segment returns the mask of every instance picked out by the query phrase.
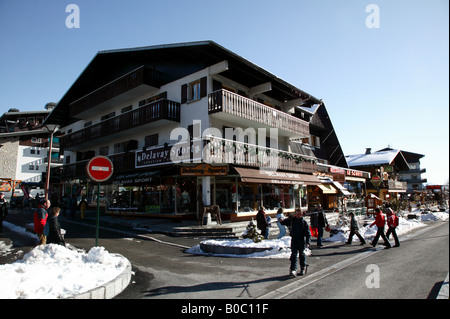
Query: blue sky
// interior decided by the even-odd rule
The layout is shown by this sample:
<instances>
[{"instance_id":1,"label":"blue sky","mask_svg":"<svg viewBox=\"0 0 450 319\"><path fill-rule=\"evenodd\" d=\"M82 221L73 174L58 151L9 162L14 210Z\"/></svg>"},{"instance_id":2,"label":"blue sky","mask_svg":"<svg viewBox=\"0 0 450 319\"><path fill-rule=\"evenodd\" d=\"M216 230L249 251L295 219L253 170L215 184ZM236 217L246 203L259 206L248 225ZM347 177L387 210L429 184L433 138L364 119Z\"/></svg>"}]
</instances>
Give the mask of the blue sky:
<instances>
[{"instance_id":1,"label":"blue sky","mask_svg":"<svg viewBox=\"0 0 450 319\"><path fill-rule=\"evenodd\" d=\"M320 99L324 100L345 155L363 153L367 147L377 150L388 146L425 155L420 164L427 169L428 184L443 184L449 180L449 0L315 0L254 0L164 0L94 0L0 0L0 115L12 107L22 110L42 110L48 101L58 102L99 50L205 40L212 40ZM66 28L66 19L70 14L65 7L72 3L78 5L80 12L80 28ZM365 10L370 3L379 7L379 28L368 28L366 22L374 12Z\"/></svg>"}]
</instances>

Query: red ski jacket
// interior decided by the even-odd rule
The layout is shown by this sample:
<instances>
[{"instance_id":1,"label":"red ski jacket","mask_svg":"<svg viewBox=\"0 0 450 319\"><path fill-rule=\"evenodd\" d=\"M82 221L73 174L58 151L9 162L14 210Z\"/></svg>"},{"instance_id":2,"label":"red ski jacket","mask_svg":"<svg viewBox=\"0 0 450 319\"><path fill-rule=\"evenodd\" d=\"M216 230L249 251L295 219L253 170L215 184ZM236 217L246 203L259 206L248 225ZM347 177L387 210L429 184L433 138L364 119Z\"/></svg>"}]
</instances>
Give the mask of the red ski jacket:
<instances>
[{"instance_id":1,"label":"red ski jacket","mask_svg":"<svg viewBox=\"0 0 450 319\"><path fill-rule=\"evenodd\" d=\"M39 205L37 209L34 214L34 229L37 234L41 234L43 233L43 229L46 223L48 215L47 212L43 206Z\"/></svg>"},{"instance_id":2,"label":"red ski jacket","mask_svg":"<svg viewBox=\"0 0 450 319\"><path fill-rule=\"evenodd\" d=\"M399 221L398 218L395 214L391 213L389 213L387 219L388 227L390 228L394 228L398 226L399 225Z\"/></svg>"},{"instance_id":3,"label":"red ski jacket","mask_svg":"<svg viewBox=\"0 0 450 319\"><path fill-rule=\"evenodd\" d=\"M383 213L378 213L375 218L375 220L370 226L371 228L374 224L375 225L380 228L385 226L385 218Z\"/></svg>"}]
</instances>

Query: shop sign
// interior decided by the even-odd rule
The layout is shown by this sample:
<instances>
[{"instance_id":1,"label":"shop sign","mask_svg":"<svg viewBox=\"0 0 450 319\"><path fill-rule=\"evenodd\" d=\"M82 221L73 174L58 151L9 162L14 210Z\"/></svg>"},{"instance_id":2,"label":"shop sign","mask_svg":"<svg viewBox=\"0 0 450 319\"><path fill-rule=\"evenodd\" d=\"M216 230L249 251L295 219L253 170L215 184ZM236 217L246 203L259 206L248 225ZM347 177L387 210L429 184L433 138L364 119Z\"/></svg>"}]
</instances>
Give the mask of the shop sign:
<instances>
[{"instance_id":1,"label":"shop sign","mask_svg":"<svg viewBox=\"0 0 450 319\"><path fill-rule=\"evenodd\" d=\"M378 187L380 185L382 181L380 177L376 175L375 175L370 179L372 180L370 180L373 185L373 186Z\"/></svg>"},{"instance_id":2,"label":"shop sign","mask_svg":"<svg viewBox=\"0 0 450 319\"><path fill-rule=\"evenodd\" d=\"M333 181L338 182L345 182L346 178L345 180L345 174L335 174L337 173L333 174Z\"/></svg>"},{"instance_id":3,"label":"shop sign","mask_svg":"<svg viewBox=\"0 0 450 319\"><path fill-rule=\"evenodd\" d=\"M354 170L349 170L351 169L347 170L346 169L346 174L347 176L360 177L364 177L363 174L365 172Z\"/></svg>"},{"instance_id":4,"label":"shop sign","mask_svg":"<svg viewBox=\"0 0 450 319\"><path fill-rule=\"evenodd\" d=\"M181 171L180 175L185 176L227 176L227 166L212 166L208 164L201 164L191 167L181 167Z\"/></svg>"},{"instance_id":5,"label":"shop sign","mask_svg":"<svg viewBox=\"0 0 450 319\"><path fill-rule=\"evenodd\" d=\"M330 167L330 172L334 174L345 174L346 170L342 168L338 168Z\"/></svg>"},{"instance_id":6,"label":"shop sign","mask_svg":"<svg viewBox=\"0 0 450 319\"><path fill-rule=\"evenodd\" d=\"M390 165L391 166L383 166L384 173L385 172L391 173L394 172L394 166Z\"/></svg>"},{"instance_id":7,"label":"shop sign","mask_svg":"<svg viewBox=\"0 0 450 319\"><path fill-rule=\"evenodd\" d=\"M170 155L171 147L160 147L152 149L143 151L136 151L135 168L139 168L152 166L170 163L171 161Z\"/></svg>"}]
</instances>

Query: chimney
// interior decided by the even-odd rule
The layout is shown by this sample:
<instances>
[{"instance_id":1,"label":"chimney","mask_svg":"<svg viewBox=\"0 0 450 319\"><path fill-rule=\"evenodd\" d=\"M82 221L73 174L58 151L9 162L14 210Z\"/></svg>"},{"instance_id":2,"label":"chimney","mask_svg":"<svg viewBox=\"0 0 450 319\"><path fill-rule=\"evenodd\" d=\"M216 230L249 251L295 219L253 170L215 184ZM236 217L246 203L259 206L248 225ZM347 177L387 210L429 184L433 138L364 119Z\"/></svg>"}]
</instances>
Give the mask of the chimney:
<instances>
[{"instance_id":1,"label":"chimney","mask_svg":"<svg viewBox=\"0 0 450 319\"><path fill-rule=\"evenodd\" d=\"M56 105L56 103L54 102L50 102L46 104L45 107L46 110L53 110Z\"/></svg>"},{"instance_id":2,"label":"chimney","mask_svg":"<svg viewBox=\"0 0 450 319\"><path fill-rule=\"evenodd\" d=\"M371 154L371 148L366 148L366 150L365 154Z\"/></svg>"}]
</instances>

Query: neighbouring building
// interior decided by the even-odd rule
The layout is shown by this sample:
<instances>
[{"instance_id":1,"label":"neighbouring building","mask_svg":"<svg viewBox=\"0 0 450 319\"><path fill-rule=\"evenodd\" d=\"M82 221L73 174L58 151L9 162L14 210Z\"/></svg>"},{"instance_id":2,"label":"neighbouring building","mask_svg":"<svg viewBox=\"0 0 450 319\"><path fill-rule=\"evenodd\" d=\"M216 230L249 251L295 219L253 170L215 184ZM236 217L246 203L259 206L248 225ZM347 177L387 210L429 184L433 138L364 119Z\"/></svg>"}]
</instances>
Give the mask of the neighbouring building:
<instances>
[{"instance_id":1,"label":"neighbouring building","mask_svg":"<svg viewBox=\"0 0 450 319\"><path fill-rule=\"evenodd\" d=\"M318 203L326 203L330 209L337 205L324 201L328 195L338 198L347 190L337 181L332 180L336 172L349 176L357 172L353 182L360 183L371 175L365 172L349 169L324 103L320 100L212 41L197 42L103 51L97 54L66 93L45 122L60 125L61 148L64 152L64 164L56 174L60 175L63 194L71 196L85 196L90 203L96 203L96 184L89 180L86 173L86 164L93 156L105 155L113 162L114 172L110 180L101 184L100 201L110 211L131 211L146 215L177 214L197 215L200 205L218 204L226 218L250 218L255 216L259 206L264 205L269 212L275 212L279 206L293 212L296 206L311 210Z\"/></svg>"},{"instance_id":2,"label":"neighbouring building","mask_svg":"<svg viewBox=\"0 0 450 319\"><path fill-rule=\"evenodd\" d=\"M379 196L382 200L388 200L394 198L399 198L402 193L406 196L419 192L420 193L424 188L423 183L426 183L427 179L421 177L427 171L420 167L420 159L425 155L394 149L388 147L372 153L370 148L366 149L366 153L346 156L348 167L370 172L372 175L370 182L367 183L368 193L374 193Z\"/></svg>"},{"instance_id":3,"label":"neighbouring building","mask_svg":"<svg viewBox=\"0 0 450 319\"><path fill-rule=\"evenodd\" d=\"M2 191L9 196L13 196L13 190L18 194L22 194L22 190L27 196L32 188L38 189L32 193L34 196L36 192L44 194L44 182L43 177L47 172L49 131L43 125L45 118L48 116L56 103L47 103L45 110L39 111L23 111L13 108L3 114L0 118L0 178L2 182ZM54 146L51 157L53 161L50 163L56 164L61 161L58 147L57 138L55 138Z\"/></svg>"}]
</instances>

